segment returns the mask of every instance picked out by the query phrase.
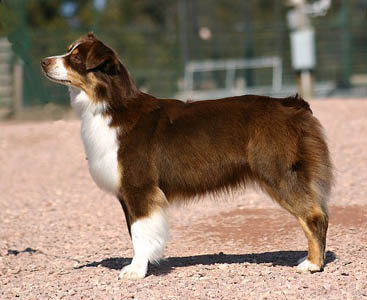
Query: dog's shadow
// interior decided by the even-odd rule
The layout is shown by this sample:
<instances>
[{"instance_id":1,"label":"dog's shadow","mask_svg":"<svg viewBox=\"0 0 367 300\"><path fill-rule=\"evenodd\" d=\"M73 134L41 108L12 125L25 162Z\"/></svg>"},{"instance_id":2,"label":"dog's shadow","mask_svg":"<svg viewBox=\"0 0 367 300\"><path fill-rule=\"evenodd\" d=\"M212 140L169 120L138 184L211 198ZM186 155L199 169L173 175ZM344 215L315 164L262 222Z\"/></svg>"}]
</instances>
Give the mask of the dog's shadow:
<instances>
[{"instance_id":1,"label":"dog's shadow","mask_svg":"<svg viewBox=\"0 0 367 300\"><path fill-rule=\"evenodd\" d=\"M253 254L223 254L223 253L181 257L170 257L163 260L157 265L151 265L148 274L162 275L170 273L175 268L185 267L199 265L230 264L246 263L265 264L270 264L273 266L284 266L293 267L297 265L298 260L306 256L308 252L304 251L277 251L273 252L268 252ZM74 267L77 269L102 266L110 269L119 270L126 265L131 263L131 258L124 258L116 257L114 258L109 258ZM325 265L335 260L336 256L334 252L327 250L325 262Z\"/></svg>"}]
</instances>

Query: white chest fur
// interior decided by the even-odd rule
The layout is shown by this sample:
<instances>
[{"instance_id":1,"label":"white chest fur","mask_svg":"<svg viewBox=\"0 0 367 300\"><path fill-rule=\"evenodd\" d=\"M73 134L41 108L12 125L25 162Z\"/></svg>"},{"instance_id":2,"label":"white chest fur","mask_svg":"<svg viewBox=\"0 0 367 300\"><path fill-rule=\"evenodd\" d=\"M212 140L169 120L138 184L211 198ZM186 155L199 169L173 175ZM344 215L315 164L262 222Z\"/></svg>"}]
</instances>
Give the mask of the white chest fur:
<instances>
[{"instance_id":1,"label":"white chest fur","mask_svg":"<svg viewBox=\"0 0 367 300\"><path fill-rule=\"evenodd\" d=\"M120 176L117 155L118 150L117 129L109 126L111 119L105 116L100 113L100 107L95 107L89 100L87 96L82 90L74 99L71 91L72 104L76 109L82 121L81 134L85 150L88 160L89 170L92 177L98 186L105 191L117 194L120 186Z\"/></svg>"}]
</instances>

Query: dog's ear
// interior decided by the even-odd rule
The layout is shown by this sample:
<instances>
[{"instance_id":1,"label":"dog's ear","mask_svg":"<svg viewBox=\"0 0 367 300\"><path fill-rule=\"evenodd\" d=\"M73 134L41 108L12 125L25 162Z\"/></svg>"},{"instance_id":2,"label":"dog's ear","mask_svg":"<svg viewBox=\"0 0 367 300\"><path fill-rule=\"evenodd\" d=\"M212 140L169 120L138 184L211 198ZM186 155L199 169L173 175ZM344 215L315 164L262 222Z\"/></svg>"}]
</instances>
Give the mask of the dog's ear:
<instances>
[{"instance_id":1,"label":"dog's ear","mask_svg":"<svg viewBox=\"0 0 367 300\"><path fill-rule=\"evenodd\" d=\"M116 56L114 52L100 41L95 41L92 45L89 51L88 52L86 60L86 70L92 70L97 68L108 63L110 65L108 69L111 69L111 66L116 64Z\"/></svg>"},{"instance_id":2,"label":"dog's ear","mask_svg":"<svg viewBox=\"0 0 367 300\"><path fill-rule=\"evenodd\" d=\"M87 38L92 39L94 39L95 41L96 38L93 32L89 32L87 35Z\"/></svg>"}]
</instances>

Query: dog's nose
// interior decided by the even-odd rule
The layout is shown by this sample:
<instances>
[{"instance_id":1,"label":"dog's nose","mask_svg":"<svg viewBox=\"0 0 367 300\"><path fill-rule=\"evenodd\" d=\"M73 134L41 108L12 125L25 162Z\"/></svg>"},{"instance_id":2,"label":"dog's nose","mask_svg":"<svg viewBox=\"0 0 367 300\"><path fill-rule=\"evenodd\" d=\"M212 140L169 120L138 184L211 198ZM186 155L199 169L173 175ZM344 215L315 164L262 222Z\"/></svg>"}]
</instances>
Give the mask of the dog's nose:
<instances>
[{"instance_id":1,"label":"dog's nose","mask_svg":"<svg viewBox=\"0 0 367 300\"><path fill-rule=\"evenodd\" d=\"M46 58L42 60L41 63L42 67L46 67L50 65L51 62L49 61L51 60Z\"/></svg>"}]
</instances>

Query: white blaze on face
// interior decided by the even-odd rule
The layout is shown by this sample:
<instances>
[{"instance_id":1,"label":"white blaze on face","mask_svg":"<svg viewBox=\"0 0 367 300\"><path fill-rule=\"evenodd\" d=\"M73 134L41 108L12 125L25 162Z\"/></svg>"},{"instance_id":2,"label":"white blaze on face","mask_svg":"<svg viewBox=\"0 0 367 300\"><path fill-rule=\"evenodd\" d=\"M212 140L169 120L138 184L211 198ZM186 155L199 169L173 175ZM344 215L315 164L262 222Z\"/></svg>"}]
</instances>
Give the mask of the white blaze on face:
<instances>
[{"instance_id":1,"label":"white blaze on face","mask_svg":"<svg viewBox=\"0 0 367 300\"><path fill-rule=\"evenodd\" d=\"M48 57L47 59L54 61L54 62L50 68L48 69L47 76L51 79L58 81L69 81L68 76L68 72L66 68L64 63L64 59L74 51L76 47L80 45L80 43L77 43L70 51L63 55L57 56Z\"/></svg>"},{"instance_id":2,"label":"white blaze on face","mask_svg":"<svg viewBox=\"0 0 367 300\"><path fill-rule=\"evenodd\" d=\"M66 67L65 69L64 61L62 56L57 56L59 57L49 57L49 59L53 59L54 61L54 63L51 68L48 69L47 76L51 79L53 79L57 81L67 81L68 79L68 75Z\"/></svg>"}]
</instances>

